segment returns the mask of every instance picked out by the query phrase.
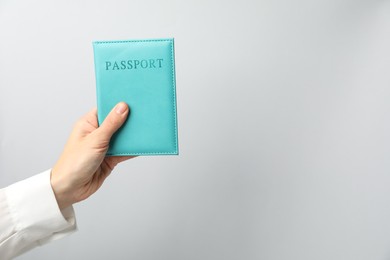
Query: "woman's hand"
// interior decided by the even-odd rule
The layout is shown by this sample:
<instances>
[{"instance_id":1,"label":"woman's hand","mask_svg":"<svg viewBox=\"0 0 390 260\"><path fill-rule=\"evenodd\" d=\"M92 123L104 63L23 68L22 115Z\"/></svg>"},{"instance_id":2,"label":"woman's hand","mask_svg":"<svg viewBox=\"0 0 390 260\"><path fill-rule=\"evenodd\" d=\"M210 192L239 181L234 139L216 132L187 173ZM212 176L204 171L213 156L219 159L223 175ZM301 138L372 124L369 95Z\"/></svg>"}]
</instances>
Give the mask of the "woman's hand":
<instances>
[{"instance_id":1,"label":"woman's hand","mask_svg":"<svg viewBox=\"0 0 390 260\"><path fill-rule=\"evenodd\" d=\"M128 106L124 102L119 102L106 118L99 128L98 124L97 115L97 111L95 108L79 120L74 127L72 132L59 159L53 168L51 174L51 184L57 200L60 209L63 209L87 198L99 189L107 177L118 163L134 157L135 156L105 157L111 137L121 126L127 119L129 112Z\"/></svg>"}]
</instances>

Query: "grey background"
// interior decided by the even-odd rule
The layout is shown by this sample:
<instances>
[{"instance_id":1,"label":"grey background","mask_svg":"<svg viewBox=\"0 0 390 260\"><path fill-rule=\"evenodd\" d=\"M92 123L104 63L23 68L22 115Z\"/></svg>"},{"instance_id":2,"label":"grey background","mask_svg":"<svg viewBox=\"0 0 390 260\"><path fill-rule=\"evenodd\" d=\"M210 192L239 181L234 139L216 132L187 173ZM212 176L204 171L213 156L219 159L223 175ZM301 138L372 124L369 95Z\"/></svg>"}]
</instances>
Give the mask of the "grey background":
<instances>
[{"instance_id":1,"label":"grey background","mask_svg":"<svg viewBox=\"0 0 390 260\"><path fill-rule=\"evenodd\" d=\"M176 37L176 54L180 157L143 157L121 164L100 191L87 201L75 205L79 228L79 232L28 253L18 259L298 259L371 259L390 259L390 87L390 2L385 0L338 0L174 1L141 0L35 1L0 0L0 182L2 187L52 167L59 155L75 120L95 106L95 88L92 48L92 40Z\"/></svg>"}]
</instances>

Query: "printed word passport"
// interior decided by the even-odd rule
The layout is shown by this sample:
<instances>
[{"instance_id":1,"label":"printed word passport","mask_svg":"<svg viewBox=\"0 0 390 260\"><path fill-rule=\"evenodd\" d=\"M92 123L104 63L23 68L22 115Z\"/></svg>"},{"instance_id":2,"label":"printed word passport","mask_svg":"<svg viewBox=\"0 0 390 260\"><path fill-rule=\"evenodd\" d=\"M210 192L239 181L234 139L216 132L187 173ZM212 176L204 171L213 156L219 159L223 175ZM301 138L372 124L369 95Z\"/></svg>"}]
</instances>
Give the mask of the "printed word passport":
<instances>
[{"instance_id":1,"label":"printed word passport","mask_svg":"<svg viewBox=\"0 0 390 260\"><path fill-rule=\"evenodd\" d=\"M93 42L97 97L98 119L99 126L117 103L123 101L129 105L130 113L126 122L112 137L107 154L112 156L141 155L178 155L178 141L175 74L174 39L152 39L147 40L104 41Z\"/></svg>"}]
</instances>

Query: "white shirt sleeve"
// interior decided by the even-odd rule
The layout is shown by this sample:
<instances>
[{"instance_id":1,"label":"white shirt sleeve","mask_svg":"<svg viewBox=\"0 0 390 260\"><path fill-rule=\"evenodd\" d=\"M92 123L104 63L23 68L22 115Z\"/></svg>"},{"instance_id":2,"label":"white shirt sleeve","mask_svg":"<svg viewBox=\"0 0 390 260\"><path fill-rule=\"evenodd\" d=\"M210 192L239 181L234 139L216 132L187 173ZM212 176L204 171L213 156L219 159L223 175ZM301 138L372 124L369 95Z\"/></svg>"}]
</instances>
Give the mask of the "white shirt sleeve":
<instances>
[{"instance_id":1,"label":"white shirt sleeve","mask_svg":"<svg viewBox=\"0 0 390 260\"><path fill-rule=\"evenodd\" d=\"M72 206L61 211L60 210L50 183L50 177L51 169L22 181L16 183L0 190L0 259L11 259L35 247L67 235L73 232L77 229L75 215Z\"/></svg>"}]
</instances>

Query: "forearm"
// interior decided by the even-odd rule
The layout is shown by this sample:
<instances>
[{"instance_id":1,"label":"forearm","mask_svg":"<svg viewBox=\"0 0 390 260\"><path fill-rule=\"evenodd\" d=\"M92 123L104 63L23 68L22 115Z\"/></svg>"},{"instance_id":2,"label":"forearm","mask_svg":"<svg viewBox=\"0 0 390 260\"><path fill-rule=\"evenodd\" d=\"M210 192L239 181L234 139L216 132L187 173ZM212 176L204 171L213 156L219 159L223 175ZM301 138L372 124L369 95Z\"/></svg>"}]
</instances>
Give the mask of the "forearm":
<instances>
[{"instance_id":1,"label":"forearm","mask_svg":"<svg viewBox=\"0 0 390 260\"><path fill-rule=\"evenodd\" d=\"M27 179L0 190L0 254L3 259L9 259L37 246L58 238L60 238L72 232L76 229L76 224L73 209L70 207L60 211L50 184L50 171L47 171Z\"/></svg>"}]
</instances>

